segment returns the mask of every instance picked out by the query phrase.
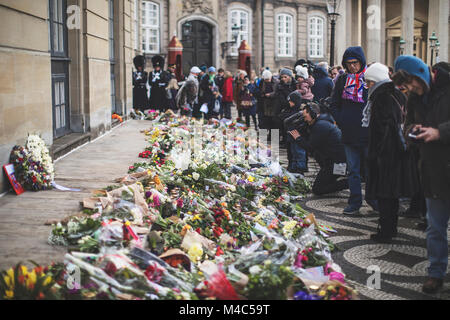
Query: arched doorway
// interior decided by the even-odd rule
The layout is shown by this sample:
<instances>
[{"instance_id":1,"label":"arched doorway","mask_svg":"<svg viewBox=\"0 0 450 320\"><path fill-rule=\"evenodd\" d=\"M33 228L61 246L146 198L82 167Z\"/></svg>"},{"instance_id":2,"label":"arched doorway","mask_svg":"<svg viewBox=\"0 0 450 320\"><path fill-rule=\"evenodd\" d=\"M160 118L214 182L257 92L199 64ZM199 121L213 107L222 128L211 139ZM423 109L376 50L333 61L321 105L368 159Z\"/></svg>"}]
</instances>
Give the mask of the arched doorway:
<instances>
[{"instance_id":1,"label":"arched doorway","mask_svg":"<svg viewBox=\"0 0 450 320\"><path fill-rule=\"evenodd\" d=\"M181 27L182 37L181 41L183 45L183 74L189 74L191 66L199 66L205 63L208 67L213 65L213 26L204 21L198 20L191 20L183 23Z\"/></svg>"}]
</instances>

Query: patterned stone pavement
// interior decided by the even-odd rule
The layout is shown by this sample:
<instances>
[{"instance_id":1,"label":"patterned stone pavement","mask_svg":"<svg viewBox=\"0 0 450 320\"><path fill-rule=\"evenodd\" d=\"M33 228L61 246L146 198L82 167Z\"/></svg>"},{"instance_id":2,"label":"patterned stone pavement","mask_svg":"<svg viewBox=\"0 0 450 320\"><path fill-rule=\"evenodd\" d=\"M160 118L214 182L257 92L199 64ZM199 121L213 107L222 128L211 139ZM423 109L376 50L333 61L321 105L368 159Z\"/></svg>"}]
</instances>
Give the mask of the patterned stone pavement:
<instances>
[{"instance_id":1,"label":"patterned stone pavement","mask_svg":"<svg viewBox=\"0 0 450 320\"><path fill-rule=\"evenodd\" d=\"M319 222L332 226L338 232L330 237L337 249L333 254L334 261L340 265L350 284L360 292L361 300L450 300L450 273L447 274L445 288L437 295L428 295L421 292L421 286L426 278L428 266L426 244L426 236L425 232L418 230L415 224L420 220L399 216L399 234L392 244L377 244L371 241L369 235L377 231L378 219L378 214L374 212L365 203L361 211L362 217L351 217L343 216L342 211L346 207L349 190L320 197L309 195L299 203L306 209L313 212ZM368 271L368 266L378 266L381 272L380 290L367 288L368 278L375 273ZM313 181L318 171L318 165L310 158L309 171L305 176L309 181ZM280 149L280 163L287 168L287 154L285 149ZM401 208L406 209L407 203L401 202Z\"/></svg>"}]
</instances>

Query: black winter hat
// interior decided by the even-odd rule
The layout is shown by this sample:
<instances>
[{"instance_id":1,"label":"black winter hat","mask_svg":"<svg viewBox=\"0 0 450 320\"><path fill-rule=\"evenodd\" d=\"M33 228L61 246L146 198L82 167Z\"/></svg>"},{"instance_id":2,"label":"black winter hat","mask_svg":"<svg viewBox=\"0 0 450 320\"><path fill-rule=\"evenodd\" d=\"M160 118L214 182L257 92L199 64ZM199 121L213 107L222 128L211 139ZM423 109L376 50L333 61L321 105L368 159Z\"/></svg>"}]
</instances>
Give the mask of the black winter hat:
<instances>
[{"instance_id":1,"label":"black winter hat","mask_svg":"<svg viewBox=\"0 0 450 320\"><path fill-rule=\"evenodd\" d=\"M165 59L163 57L159 55L156 55L152 57L152 63L154 68L158 66L162 69L164 68Z\"/></svg>"},{"instance_id":2,"label":"black winter hat","mask_svg":"<svg viewBox=\"0 0 450 320\"><path fill-rule=\"evenodd\" d=\"M296 90L297 91L294 91L289 95L287 99L288 101L292 101L294 103L294 107L300 107L302 103L302 96L300 92Z\"/></svg>"},{"instance_id":3,"label":"black winter hat","mask_svg":"<svg viewBox=\"0 0 450 320\"><path fill-rule=\"evenodd\" d=\"M138 67L146 68L145 67L146 60L145 57L142 55L137 55L133 60L135 68L138 69Z\"/></svg>"}]
</instances>

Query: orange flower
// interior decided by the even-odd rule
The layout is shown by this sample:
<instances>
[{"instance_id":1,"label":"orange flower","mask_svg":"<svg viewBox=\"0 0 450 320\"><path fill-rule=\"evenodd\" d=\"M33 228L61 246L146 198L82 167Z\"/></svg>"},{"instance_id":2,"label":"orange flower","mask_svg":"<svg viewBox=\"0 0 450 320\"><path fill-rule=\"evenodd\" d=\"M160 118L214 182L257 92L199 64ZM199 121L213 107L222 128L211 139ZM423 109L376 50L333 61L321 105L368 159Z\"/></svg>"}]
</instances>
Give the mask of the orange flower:
<instances>
[{"instance_id":1,"label":"orange flower","mask_svg":"<svg viewBox=\"0 0 450 320\"><path fill-rule=\"evenodd\" d=\"M39 300L43 300L45 297L44 293L40 292L37 298Z\"/></svg>"},{"instance_id":2,"label":"orange flower","mask_svg":"<svg viewBox=\"0 0 450 320\"><path fill-rule=\"evenodd\" d=\"M222 202L221 205L222 206L226 208L227 207L227 203L226 202Z\"/></svg>"},{"instance_id":3,"label":"orange flower","mask_svg":"<svg viewBox=\"0 0 450 320\"><path fill-rule=\"evenodd\" d=\"M161 180L160 179L158 176L155 176L154 181L157 185L161 184Z\"/></svg>"}]
</instances>

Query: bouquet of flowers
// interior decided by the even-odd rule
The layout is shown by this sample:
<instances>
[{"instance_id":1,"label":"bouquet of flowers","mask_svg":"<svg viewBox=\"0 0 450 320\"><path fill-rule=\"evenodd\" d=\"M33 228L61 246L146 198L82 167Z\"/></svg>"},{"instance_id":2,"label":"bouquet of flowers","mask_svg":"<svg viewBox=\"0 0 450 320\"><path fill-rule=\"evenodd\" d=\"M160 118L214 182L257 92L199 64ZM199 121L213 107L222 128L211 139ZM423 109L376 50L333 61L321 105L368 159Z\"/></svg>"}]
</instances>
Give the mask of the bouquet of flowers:
<instances>
[{"instance_id":1,"label":"bouquet of flowers","mask_svg":"<svg viewBox=\"0 0 450 320\"><path fill-rule=\"evenodd\" d=\"M14 165L14 169L18 180L27 190L37 191L51 189L54 178L54 167L48 150L43 140L38 135L30 135L27 139L25 146L14 146L10 156L10 162Z\"/></svg>"}]
</instances>

